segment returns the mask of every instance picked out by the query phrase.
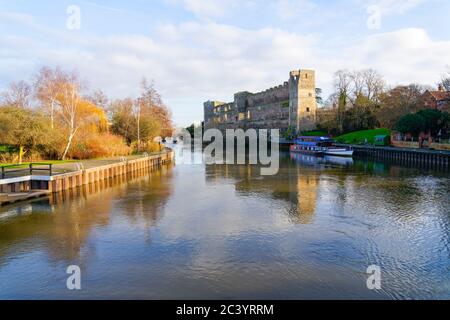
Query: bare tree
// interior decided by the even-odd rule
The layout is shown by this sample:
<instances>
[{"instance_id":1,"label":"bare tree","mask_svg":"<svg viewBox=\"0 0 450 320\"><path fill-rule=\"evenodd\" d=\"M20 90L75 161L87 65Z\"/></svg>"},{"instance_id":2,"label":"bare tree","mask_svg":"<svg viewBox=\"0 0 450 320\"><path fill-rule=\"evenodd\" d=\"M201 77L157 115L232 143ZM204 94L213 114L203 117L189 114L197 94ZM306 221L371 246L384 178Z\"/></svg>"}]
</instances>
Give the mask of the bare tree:
<instances>
[{"instance_id":1,"label":"bare tree","mask_svg":"<svg viewBox=\"0 0 450 320\"><path fill-rule=\"evenodd\" d=\"M351 71L345 70L340 70L335 73L335 79L334 83L335 89L335 93L341 100L345 98L346 104L350 102L353 106L358 97L364 97L371 101L375 102L379 101L380 94L385 90L385 82L380 74L376 71L372 69L366 69L362 70Z\"/></svg>"},{"instance_id":2,"label":"bare tree","mask_svg":"<svg viewBox=\"0 0 450 320\"><path fill-rule=\"evenodd\" d=\"M352 79L351 74L348 70L339 70L335 73L334 78L334 84L335 90L338 95L344 95L347 97L349 93L351 87L351 83Z\"/></svg>"},{"instance_id":3,"label":"bare tree","mask_svg":"<svg viewBox=\"0 0 450 320\"><path fill-rule=\"evenodd\" d=\"M58 95L62 94L63 85L68 81L69 75L65 74L62 70L58 68L52 69L48 67L44 67L39 70L35 77L35 95L38 100L47 108L50 114L51 126L52 130L54 127L55 109L56 107Z\"/></svg>"},{"instance_id":4,"label":"bare tree","mask_svg":"<svg viewBox=\"0 0 450 320\"><path fill-rule=\"evenodd\" d=\"M16 82L12 82L9 87L2 95L2 104L15 107L25 108L30 106L32 94L32 88L27 82L23 81Z\"/></svg>"},{"instance_id":5,"label":"bare tree","mask_svg":"<svg viewBox=\"0 0 450 320\"><path fill-rule=\"evenodd\" d=\"M450 68L446 75L443 76L441 80L441 84L445 91L450 91Z\"/></svg>"},{"instance_id":6,"label":"bare tree","mask_svg":"<svg viewBox=\"0 0 450 320\"><path fill-rule=\"evenodd\" d=\"M362 71L362 77L364 84L364 88L366 96L369 100L375 101L379 101L380 95L385 89L386 85L384 80L382 76L375 70L371 69L367 69Z\"/></svg>"},{"instance_id":7,"label":"bare tree","mask_svg":"<svg viewBox=\"0 0 450 320\"><path fill-rule=\"evenodd\" d=\"M350 99L352 103L353 104L358 97L363 95L364 94L365 84L365 80L364 75L365 77L364 71L354 71L350 73L349 73L348 77L351 79L352 95L349 96Z\"/></svg>"},{"instance_id":8,"label":"bare tree","mask_svg":"<svg viewBox=\"0 0 450 320\"><path fill-rule=\"evenodd\" d=\"M97 90L90 95L86 97L86 99L99 107L100 107L106 110L108 107L109 99L106 95L102 90Z\"/></svg>"},{"instance_id":9,"label":"bare tree","mask_svg":"<svg viewBox=\"0 0 450 320\"><path fill-rule=\"evenodd\" d=\"M140 127L141 119L142 106L144 102L143 102L141 97L136 100L136 101L133 108L136 118L136 122L137 138L137 151L140 152L141 136L141 131Z\"/></svg>"}]
</instances>

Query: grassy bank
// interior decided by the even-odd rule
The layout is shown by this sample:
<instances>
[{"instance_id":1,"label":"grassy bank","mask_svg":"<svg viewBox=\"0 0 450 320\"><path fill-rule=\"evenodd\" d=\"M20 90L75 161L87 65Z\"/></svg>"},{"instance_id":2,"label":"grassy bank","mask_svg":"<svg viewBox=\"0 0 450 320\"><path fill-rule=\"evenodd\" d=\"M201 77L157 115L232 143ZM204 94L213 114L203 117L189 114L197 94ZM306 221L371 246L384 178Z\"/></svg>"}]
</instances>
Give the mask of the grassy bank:
<instances>
[{"instance_id":1,"label":"grassy bank","mask_svg":"<svg viewBox=\"0 0 450 320\"><path fill-rule=\"evenodd\" d=\"M337 137L336 136L335 140L340 143L353 144L362 144L366 143L366 142L373 145L375 136L380 135L390 135L391 133L389 129L381 128L382 129L366 130L348 133Z\"/></svg>"},{"instance_id":2,"label":"grassy bank","mask_svg":"<svg viewBox=\"0 0 450 320\"><path fill-rule=\"evenodd\" d=\"M328 133L325 131L318 130L315 130L311 131L307 131L301 132L300 136L328 136Z\"/></svg>"},{"instance_id":3,"label":"grassy bank","mask_svg":"<svg viewBox=\"0 0 450 320\"><path fill-rule=\"evenodd\" d=\"M50 160L48 161L39 161L33 162L31 163L48 164L61 164L65 163L78 162L74 160ZM21 164L20 164L0 163L0 168L2 167L9 166L13 166L13 168L24 168L28 167L30 163L29 162L25 162Z\"/></svg>"}]
</instances>

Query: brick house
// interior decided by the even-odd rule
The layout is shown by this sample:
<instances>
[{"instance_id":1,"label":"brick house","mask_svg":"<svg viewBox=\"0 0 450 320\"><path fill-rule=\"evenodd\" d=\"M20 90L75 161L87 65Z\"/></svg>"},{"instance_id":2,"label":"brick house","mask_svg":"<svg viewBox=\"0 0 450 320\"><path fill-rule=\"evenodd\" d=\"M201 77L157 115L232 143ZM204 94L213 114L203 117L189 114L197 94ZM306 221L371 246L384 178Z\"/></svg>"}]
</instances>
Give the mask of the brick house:
<instances>
[{"instance_id":1,"label":"brick house","mask_svg":"<svg viewBox=\"0 0 450 320\"><path fill-rule=\"evenodd\" d=\"M444 90L442 86L440 84L438 91L434 91L428 90L422 95L422 101L425 108L433 109L450 112L450 92Z\"/></svg>"}]
</instances>

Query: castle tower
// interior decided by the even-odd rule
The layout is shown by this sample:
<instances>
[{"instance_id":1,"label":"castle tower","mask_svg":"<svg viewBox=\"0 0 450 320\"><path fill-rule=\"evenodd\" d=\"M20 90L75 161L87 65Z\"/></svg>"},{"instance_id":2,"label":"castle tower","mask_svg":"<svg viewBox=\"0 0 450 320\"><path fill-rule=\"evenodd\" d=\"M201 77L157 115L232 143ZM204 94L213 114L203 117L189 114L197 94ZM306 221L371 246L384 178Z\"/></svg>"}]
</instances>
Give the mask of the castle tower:
<instances>
[{"instance_id":1,"label":"castle tower","mask_svg":"<svg viewBox=\"0 0 450 320\"><path fill-rule=\"evenodd\" d=\"M204 103L204 127L206 131L206 129L215 128L216 124L215 122L216 118L216 107L221 105L225 103L223 103L218 101L208 101Z\"/></svg>"},{"instance_id":2,"label":"castle tower","mask_svg":"<svg viewBox=\"0 0 450 320\"><path fill-rule=\"evenodd\" d=\"M315 71L311 70L300 70L296 71L291 71L289 81L289 125L294 128L299 132L305 130L310 130L315 128L316 114L317 108L315 88Z\"/></svg>"}]
</instances>

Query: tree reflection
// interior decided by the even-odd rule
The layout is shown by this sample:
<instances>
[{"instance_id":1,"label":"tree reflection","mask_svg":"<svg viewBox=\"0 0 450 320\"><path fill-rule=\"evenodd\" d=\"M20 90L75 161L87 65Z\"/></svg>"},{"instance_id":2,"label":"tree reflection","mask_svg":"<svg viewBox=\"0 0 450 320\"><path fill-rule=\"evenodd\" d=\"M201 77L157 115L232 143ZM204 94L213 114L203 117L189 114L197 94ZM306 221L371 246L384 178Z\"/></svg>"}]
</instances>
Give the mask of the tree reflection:
<instances>
[{"instance_id":1,"label":"tree reflection","mask_svg":"<svg viewBox=\"0 0 450 320\"><path fill-rule=\"evenodd\" d=\"M44 250L51 261L77 261L80 265L91 255L95 254L95 248L83 249L87 244L90 234L95 230L105 228L109 225L113 215L117 213L123 214L132 220L143 219L149 226L155 224L160 217L161 210L172 192L171 177L171 169L165 167L154 171L144 170L124 176L119 176L75 189L51 195L50 197L7 209L0 214L0 265L4 256L17 255L39 249Z\"/></svg>"}]
</instances>

